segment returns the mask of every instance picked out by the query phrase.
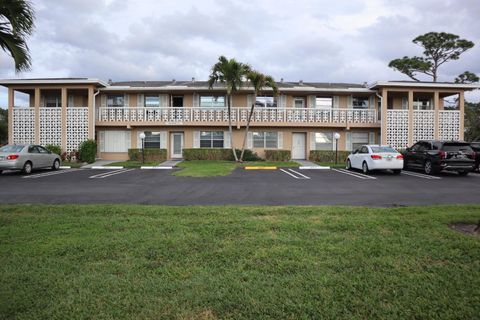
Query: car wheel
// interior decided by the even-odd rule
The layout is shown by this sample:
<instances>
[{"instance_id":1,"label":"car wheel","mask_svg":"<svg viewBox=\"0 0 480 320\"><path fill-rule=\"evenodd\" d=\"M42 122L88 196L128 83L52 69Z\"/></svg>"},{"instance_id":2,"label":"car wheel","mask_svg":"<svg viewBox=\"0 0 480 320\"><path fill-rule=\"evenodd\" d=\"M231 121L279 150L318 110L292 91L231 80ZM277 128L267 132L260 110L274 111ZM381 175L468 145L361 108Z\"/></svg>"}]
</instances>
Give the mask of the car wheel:
<instances>
[{"instance_id":1,"label":"car wheel","mask_svg":"<svg viewBox=\"0 0 480 320\"><path fill-rule=\"evenodd\" d=\"M365 162L363 162L362 166L362 170L364 174L370 173L369 172L368 164Z\"/></svg>"},{"instance_id":2,"label":"car wheel","mask_svg":"<svg viewBox=\"0 0 480 320\"><path fill-rule=\"evenodd\" d=\"M29 161L27 161L24 165L22 171L25 174L30 174L32 171L32 163Z\"/></svg>"},{"instance_id":3,"label":"car wheel","mask_svg":"<svg viewBox=\"0 0 480 320\"><path fill-rule=\"evenodd\" d=\"M469 173L469 171L460 171L457 173L461 176L467 176Z\"/></svg>"},{"instance_id":4,"label":"car wheel","mask_svg":"<svg viewBox=\"0 0 480 320\"><path fill-rule=\"evenodd\" d=\"M57 159L56 159L53 164L52 166L52 170L58 170L60 167L60 161Z\"/></svg>"},{"instance_id":5,"label":"car wheel","mask_svg":"<svg viewBox=\"0 0 480 320\"><path fill-rule=\"evenodd\" d=\"M425 174L430 175L434 173L433 171L433 167L431 162L432 161L428 160L424 163L424 170Z\"/></svg>"},{"instance_id":6,"label":"car wheel","mask_svg":"<svg viewBox=\"0 0 480 320\"><path fill-rule=\"evenodd\" d=\"M347 162L346 169L348 170L352 170L351 161L348 159L347 158Z\"/></svg>"},{"instance_id":7,"label":"car wheel","mask_svg":"<svg viewBox=\"0 0 480 320\"><path fill-rule=\"evenodd\" d=\"M393 169L393 174L398 175L401 173L401 169L395 169L394 171Z\"/></svg>"}]
</instances>

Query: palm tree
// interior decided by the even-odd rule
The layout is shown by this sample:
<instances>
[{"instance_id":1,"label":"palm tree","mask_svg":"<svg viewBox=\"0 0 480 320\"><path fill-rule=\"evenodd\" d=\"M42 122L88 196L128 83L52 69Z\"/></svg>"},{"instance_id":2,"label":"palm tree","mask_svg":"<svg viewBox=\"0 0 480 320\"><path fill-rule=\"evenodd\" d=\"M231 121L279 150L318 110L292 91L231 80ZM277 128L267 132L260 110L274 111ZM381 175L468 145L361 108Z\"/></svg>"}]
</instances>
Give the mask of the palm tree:
<instances>
[{"instance_id":1,"label":"palm tree","mask_svg":"<svg viewBox=\"0 0 480 320\"><path fill-rule=\"evenodd\" d=\"M227 104L228 120L230 136L230 143L235 161L239 161L233 144L231 113L231 99L232 93L237 91L241 88L243 81L250 69L249 65L239 62L234 59L228 59L224 56L220 56L217 63L212 68L208 83L210 89L213 89L213 85L216 83L220 83L226 85L227 95Z\"/></svg>"},{"instance_id":2,"label":"palm tree","mask_svg":"<svg viewBox=\"0 0 480 320\"><path fill-rule=\"evenodd\" d=\"M249 126L253 115L257 97L259 93L266 88L271 88L275 96L277 94L278 88L276 83L272 76L266 75L254 70L252 70L247 74L247 78L250 82L254 90L254 94L253 99L246 126L246 129L244 138L240 158L242 162L245 149L246 141L248 138Z\"/></svg>"},{"instance_id":3,"label":"palm tree","mask_svg":"<svg viewBox=\"0 0 480 320\"><path fill-rule=\"evenodd\" d=\"M28 47L26 41L26 37L32 34L34 27L34 12L32 4L27 0L0 0L0 47L7 52L13 57L15 64L15 71L18 72L29 70L31 66L31 60Z\"/></svg>"}]
</instances>

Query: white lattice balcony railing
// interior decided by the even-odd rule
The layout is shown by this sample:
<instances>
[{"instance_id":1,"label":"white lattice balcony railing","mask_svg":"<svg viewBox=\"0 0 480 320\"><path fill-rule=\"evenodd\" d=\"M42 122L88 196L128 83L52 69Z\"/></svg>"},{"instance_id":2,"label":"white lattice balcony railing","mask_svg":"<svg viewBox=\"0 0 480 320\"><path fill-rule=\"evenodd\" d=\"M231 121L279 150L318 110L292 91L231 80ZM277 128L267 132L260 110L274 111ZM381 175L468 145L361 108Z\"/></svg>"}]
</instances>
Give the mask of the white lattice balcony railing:
<instances>
[{"instance_id":1,"label":"white lattice balcony railing","mask_svg":"<svg viewBox=\"0 0 480 320\"><path fill-rule=\"evenodd\" d=\"M101 123L118 122L161 122L169 124L182 123L223 123L228 122L228 113L226 108L169 107L165 108L153 107L148 108L142 107L102 107L97 109L96 121ZM377 111L372 109L324 109L304 108L300 109L290 108L256 108L253 113L251 120L252 123L296 123L300 124L311 123L334 123L342 124L346 123L355 124L374 124L378 122L377 117ZM250 113L250 108L232 108L231 117L233 122L237 122L246 123Z\"/></svg>"}]
</instances>

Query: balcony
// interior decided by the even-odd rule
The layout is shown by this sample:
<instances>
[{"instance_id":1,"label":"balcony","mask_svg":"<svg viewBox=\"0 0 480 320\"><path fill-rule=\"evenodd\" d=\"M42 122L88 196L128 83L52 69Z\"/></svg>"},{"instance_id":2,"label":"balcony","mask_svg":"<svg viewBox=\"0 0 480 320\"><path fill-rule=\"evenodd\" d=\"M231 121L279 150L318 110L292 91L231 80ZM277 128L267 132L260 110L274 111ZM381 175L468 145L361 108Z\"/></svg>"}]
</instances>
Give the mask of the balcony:
<instances>
[{"instance_id":1,"label":"balcony","mask_svg":"<svg viewBox=\"0 0 480 320\"><path fill-rule=\"evenodd\" d=\"M226 108L169 107L165 108L155 107L151 108L139 107L101 107L97 109L96 120L97 125L203 125L212 126L227 125L229 116ZM357 126L379 126L377 111L373 109L320 109L306 108L302 109L288 108L255 108L250 122L254 126L316 126L320 125L336 127ZM231 115L232 123L237 126L246 125L250 112L250 108L232 108Z\"/></svg>"}]
</instances>

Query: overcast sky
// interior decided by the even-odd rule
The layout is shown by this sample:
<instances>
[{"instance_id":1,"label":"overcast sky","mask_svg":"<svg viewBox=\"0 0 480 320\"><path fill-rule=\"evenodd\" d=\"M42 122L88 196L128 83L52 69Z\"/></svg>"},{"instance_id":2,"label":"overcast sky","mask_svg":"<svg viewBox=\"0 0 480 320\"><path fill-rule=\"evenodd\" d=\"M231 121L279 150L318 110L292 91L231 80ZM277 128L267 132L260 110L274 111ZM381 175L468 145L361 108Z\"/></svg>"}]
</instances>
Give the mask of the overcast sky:
<instances>
[{"instance_id":1,"label":"overcast sky","mask_svg":"<svg viewBox=\"0 0 480 320\"><path fill-rule=\"evenodd\" d=\"M418 35L432 31L452 32L476 43L475 47L463 55L459 61L451 62L440 69L440 81L451 81L460 73L467 70L480 74L480 0L339 0L335 1L315 0L135 0L35 0L36 28L34 35L28 41L32 58L32 71L15 75L11 58L0 51L0 78L61 77L86 77L117 81L126 80L187 80L193 77L199 80L207 79L210 68L220 55L233 57L275 77L287 81L348 82L360 83L381 80L408 80L405 76L388 68L388 61L398 57L421 54L421 49L410 41ZM0 106L6 106L6 92L3 88L0 92ZM467 95L467 99L479 101L479 93Z\"/></svg>"}]
</instances>

